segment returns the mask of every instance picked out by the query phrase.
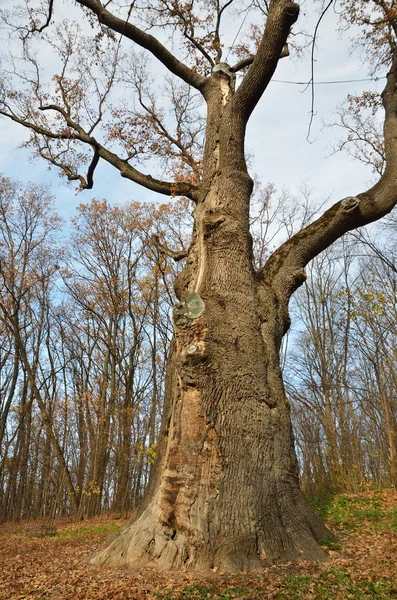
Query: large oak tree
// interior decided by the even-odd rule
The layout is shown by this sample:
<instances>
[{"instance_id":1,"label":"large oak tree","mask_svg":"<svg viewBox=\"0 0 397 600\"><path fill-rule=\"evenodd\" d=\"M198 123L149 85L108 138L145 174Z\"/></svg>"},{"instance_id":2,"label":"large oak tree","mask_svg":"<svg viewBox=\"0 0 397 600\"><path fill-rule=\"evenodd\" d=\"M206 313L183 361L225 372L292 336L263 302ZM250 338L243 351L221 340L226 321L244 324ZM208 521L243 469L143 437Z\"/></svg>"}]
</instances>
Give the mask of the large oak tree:
<instances>
[{"instance_id":1,"label":"large oak tree","mask_svg":"<svg viewBox=\"0 0 397 600\"><path fill-rule=\"evenodd\" d=\"M9 28L15 55L6 65L0 90L0 113L30 130L29 146L83 189L92 187L96 168L105 160L125 177L151 191L170 196L184 195L195 204L193 230L189 249L167 249L158 237L153 243L177 260L187 260L175 282L174 335L169 354L164 413L158 454L147 495L128 526L91 560L96 564L155 566L162 568L210 568L256 570L266 563L326 557L318 542L330 534L305 501L300 490L288 401L285 394L279 360L280 343L290 324L288 305L292 294L305 281L305 265L347 231L380 219L397 204L397 2L382 0L365 1L340 0L345 20L363 26L363 42L376 66L387 66L388 73L383 94L385 167L374 187L340 201L278 248L259 269L254 268L248 213L253 184L246 165L245 136L248 120L267 88L280 59L288 55L300 5L289 0L259 0L252 3L252 43L240 43L232 64L225 63L221 32L222 18L235 9L242 19L248 6L239 0L163 0L124 2L117 0L77 0L68 4L81 8L82 28L67 20L57 24L58 0L28 0L14 13L3 12L2 19ZM147 58L150 54L168 91L169 103L162 107L147 72ZM43 81L41 43L48 45L61 65L53 80ZM157 167L152 158L161 159L162 175L153 177L146 172Z\"/></svg>"}]
</instances>

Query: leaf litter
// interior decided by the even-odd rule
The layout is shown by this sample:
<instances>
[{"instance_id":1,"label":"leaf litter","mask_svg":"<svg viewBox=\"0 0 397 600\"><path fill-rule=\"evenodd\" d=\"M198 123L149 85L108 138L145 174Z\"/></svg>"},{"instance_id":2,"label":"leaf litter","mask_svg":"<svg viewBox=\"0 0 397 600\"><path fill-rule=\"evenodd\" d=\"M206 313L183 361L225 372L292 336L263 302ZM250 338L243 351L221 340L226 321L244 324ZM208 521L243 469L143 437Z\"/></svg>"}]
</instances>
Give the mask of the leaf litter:
<instances>
[{"instance_id":1,"label":"leaf litter","mask_svg":"<svg viewBox=\"0 0 397 600\"><path fill-rule=\"evenodd\" d=\"M108 535L126 522L111 515L90 518L78 524L67 518L59 519L48 527L42 521L0 524L0 600L230 600L234 598L245 600L297 599L312 600L320 599L339 600L380 598L397 598L397 493L393 490L378 492L338 496L328 513L328 525L336 532L340 543L325 548L330 556L330 562L320 564L305 562L284 564L266 568L259 574L227 574L217 571L202 573L169 573L146 569L132 571L120 568L92 567L86 564L86 558L104 543ZM367 510L375 505L376 510Z\"/></svg>"}]
</instances>

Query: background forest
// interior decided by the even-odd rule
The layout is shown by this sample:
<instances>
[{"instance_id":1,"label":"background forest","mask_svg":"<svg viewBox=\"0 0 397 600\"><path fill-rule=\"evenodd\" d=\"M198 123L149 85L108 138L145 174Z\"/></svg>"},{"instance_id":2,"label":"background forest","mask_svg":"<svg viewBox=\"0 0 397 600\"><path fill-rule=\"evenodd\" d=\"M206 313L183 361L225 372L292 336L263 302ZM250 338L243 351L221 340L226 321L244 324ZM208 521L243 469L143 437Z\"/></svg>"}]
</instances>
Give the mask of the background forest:
<instances>
[{"instance_id":1,"label":"background forest","mask_svg":"<svg viewBox=\"0 0 397 600\"><path fill-rule=\"evenodd\" d=\"M162 242L169 248L187 247L191 209L187 203L175 200L166 205L132 203L121 205L95 200L80 206L72 223L64 224L57 215L49 190L38 186L22 187L2 177L0 191L0 520L49 519L65 514L96 515L105 510L119 511L123 517L142 497L156 453L156 443L162 407L165 361L172 330L170 313L174 300L172 282L181 265L160 251ZM286 386L291 404L303 488L309 496L358 491L397 484L397 267L397 220L393 213L386 222L345 237L312 263L307 283L295 296L292 309L293 323L284 349ZM268 186L258 191L251 215L257 265L263 264L273 247L315 216L306 191L298 201Z\"/></svg>"}]
</instances>

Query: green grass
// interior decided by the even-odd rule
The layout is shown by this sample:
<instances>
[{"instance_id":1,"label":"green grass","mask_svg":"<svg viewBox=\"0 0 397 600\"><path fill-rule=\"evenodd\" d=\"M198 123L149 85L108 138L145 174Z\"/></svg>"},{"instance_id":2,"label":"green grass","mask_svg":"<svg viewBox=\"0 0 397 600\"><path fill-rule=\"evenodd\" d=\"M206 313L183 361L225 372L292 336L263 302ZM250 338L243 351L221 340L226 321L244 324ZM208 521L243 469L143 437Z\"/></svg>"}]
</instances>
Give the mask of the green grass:
<instances>
[{"instance_id":1,"label":"green grass","mask_svg":"<svg viewBox=\"0 0 397 600\"><path fill-rule=\"evenodd\" d=\"M350 600L397 599L397 582L380 574L361 573L345 567L338 567L320 569L309 574L295 575L285 575L277 589L271 588L273 600L305 600L309 597L318 600L333 600L337 599ZM333 497L317 498L312 502L322 518L328 521L334 529L346 533L371 533L377 531L390 531L397 532L397 508L386 508L379 494L375 493L371 495L340 495ZM212 585L199 585L187 586L181 591L170 590L162 594L158 594L158 600L229 600L233 598L246 600L267 598L269 593L268 583L265 578L250 589L232 588L221 590ZM330 550L342 550L342 546L330 538L320 541L321 545Z\"/></svg>"},{"instance_id":2,"label":"green grass","mask_svg":"<svg viewBox=\"0 0 397 600\"><path fill-rule=\"evenodd\" d=\"M340 568L325 569L315 574L296 576L289 575L284 578L277 591L271 597L277 600L304 600L309 597L318 600L334 600L338 598L357 600L385 599L397 599L397 583L385 578L381 578L376 581L366 578L359 579L350 575L346 569ZM267 598L269 590L265 581L260 585L253 589L231 588L224 590L219 590L212 586L199 584L184 587L182 591L169 590L165 594L157 593L157 600L223 600L261 598Z\"/></svg>"},{"instance_id":3,"label":"green grass","mask_svg":"<svg viewBox=\"0 0 397 600\"><path fill-rule=\"evenodd\" d=\"M321 497L315 498L311 501L321 517L329 522L337 528L342 528L346 530L359 531L363 529L370 531L378 531L380 530L397 532L397 509L387 510L384 509L381 501L375 497L369 497L350 495L341 495L333 497Z\"/></svg>"},{"instance_id":4,"label":"green grass","mask_svg":"<svg viewBox=\"0 0 397 600\"><path fill-rule=\"evenodd\" d=\"M80 526L72 529L58 529L54 537L57 539L67 539L89 535L91 534L112 533L120 529L122 525L112 522L108 522L110 523L89 526L91 525Z\"/></svg>"},{"instance_id":5,"label":"green grass","mask_svg":"<svg viewBox=\"0 0 397 600\"><path fill-rule=\"evenodd\" d=\"M189 586L185 586L182 591L177 592L172 590L167 591L165 595L158 592L157 596L158 600L230 600L240 598L246 594L242 588L231 588L221 591L211 586L207 586L199 584Z\"/></svg>"},{"instance_id":6,"label":"green grass","mask_svg":"<svg viewBox=\"0 0 397 600\"><path fill-rule=\"evenodd\" d=\"M316 599L333 600L336 598L342 598L358 600L366 600L378 598L383 600L397 598L397 584L385 578L375 582L368 579L359 580L353 579L345 569L333 569L321 571L318 576L287 576L284 580L277 595L274 597L278 600L295 600L307 598L309 594Z\"/></svg>"},{"instance_id":7,"label":"green grass","mask_svg":"<svg viewBox=\"0 0 397 600\"><path fill-rule=\"evenodd\" d=\"M0 535L0 539L5 539L10 538L15 535L32 538L43 538L65 540L103 533L109 534L118 530L122 527L120 524L113 522L110 522L97 525L87 525L76 527L69 529L55 529L47 534L46 530L41 530L40 525L32 527L31 529L24 530L13 533L8 532Z\"/></svg>"},{"instance_id":8,"label":"green grass","mask_svg":"<svg viewBox=\"0 0 397 600\"><path fill-rule=\"evenodd\" d=\"M331 537L324 539L319 541L319 544L324 547L330 550L339 551L343 547L339 543L334 541Z\"/></svg>"}]
</instances>

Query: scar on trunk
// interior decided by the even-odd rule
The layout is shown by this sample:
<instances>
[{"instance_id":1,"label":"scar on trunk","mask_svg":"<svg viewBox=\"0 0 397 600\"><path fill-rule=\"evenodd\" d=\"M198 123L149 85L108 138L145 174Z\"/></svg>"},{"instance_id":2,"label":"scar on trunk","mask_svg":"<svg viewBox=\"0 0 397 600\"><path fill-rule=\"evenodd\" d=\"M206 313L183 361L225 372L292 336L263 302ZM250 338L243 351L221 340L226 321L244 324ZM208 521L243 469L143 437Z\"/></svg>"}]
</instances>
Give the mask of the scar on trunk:
<instances>
[{"instance_id":1,"label":"scar on trunk","mask_svg":"<svg viewBox=\"0 0 397 600\"><path fill-rule=\"evenodd\" d=\"M173 309L173 319L176 326L183 329L192 327L194 321L203 314L205 307L204 301L198 293L194 292L188 294L184 302L176 304Z\"/></svg>"}]
</instances>

